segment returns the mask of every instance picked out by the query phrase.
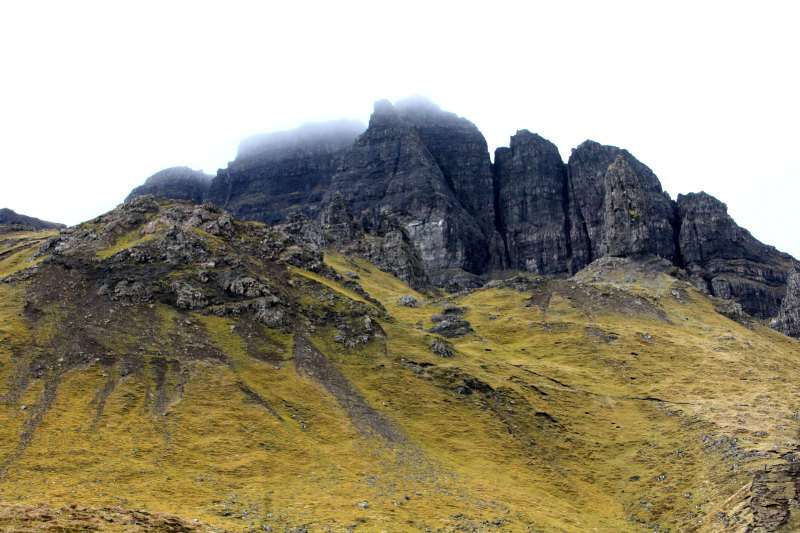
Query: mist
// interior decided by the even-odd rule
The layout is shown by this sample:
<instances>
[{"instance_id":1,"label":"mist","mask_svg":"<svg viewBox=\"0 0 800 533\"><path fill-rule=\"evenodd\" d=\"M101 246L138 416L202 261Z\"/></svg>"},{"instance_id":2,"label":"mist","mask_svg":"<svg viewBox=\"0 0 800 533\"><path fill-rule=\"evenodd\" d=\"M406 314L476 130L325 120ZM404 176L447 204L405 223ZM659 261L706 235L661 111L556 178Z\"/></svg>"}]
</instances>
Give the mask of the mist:
<instances>
[{"instance_id":1,"label":"mist","mask_svg":"<svg viewBox=\"0 0 800 533\"><path fill-rule=\"evenodd\" d=\"M4 51L0 92L0 142L3 173L0 205L27 215L74 225L111 209L147 177L164 168L182 165L212 174L235 158L241 140L303 125L341 119L366 125L374 101L420 94L475 123L488 140L490 153L523 127L556 143L564 157L585 138L625 148L653 169L670 195L703 190L723 200L738 223L763 241L800 257L800 239L793 230L800 220L795 204L800 194L800 153L796 146L796 126L800 121L800 76L794 66L800 39L795 27L800 10L794 2L674 2L663 4L635 2L483 3L457 2L379 4L355 2L274 4L251 2L141 2L124 4L95 1L4 3L0 9L0 43Z\"/></svg>"}]
</instances>

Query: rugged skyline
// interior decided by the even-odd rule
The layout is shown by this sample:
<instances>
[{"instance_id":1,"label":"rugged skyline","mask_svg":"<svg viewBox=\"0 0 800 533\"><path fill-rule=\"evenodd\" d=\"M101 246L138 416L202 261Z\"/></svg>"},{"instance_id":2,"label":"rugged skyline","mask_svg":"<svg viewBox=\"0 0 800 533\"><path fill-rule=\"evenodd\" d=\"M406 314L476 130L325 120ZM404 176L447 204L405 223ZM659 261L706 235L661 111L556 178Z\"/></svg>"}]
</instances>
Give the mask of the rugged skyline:
<instances>
[{"instance_id":1,"label":"rugged skyline","mask_svg":"<svg viewBox=\"0 0 800 533\"><path fill-rule=\"evenodd\" d=\"M2 205L32 216L74 224L113 209L141 179L163 168L185 165L213 174L235 156L239 139L263 131L291 129L302 123L348 117L366 123L374 100L422 94L469 118L482 130L492 151L522 127L545 136L560 148L562 157L588 137L603 144L623 146L650 165L673 196L702 188L727 204L733 217L760 239L800 257L800 241L785 228L798 225L792 200L800 195L800 163L795 145L795 126L800 120L800 77L791 66L800 38L794 27L800 6L780 0L763 9L752 4L674 2L655 6L622 0L605 4L572 0L551 4L500 3L490 10L481 4L405 2L402 9L367 9L356 3L321 4L310 10L294 5L245 3L234 9L214 4L178 3L168 7L147 1L133 9L88 2L69 7L46 1L51 18L41 21L41 9L23 2L3 5L0 37L5 47L18 51L3 64L4 77L12 81L0 88L0 142L5 175Z\"/></svg>"},{"instance_id":2,"label":"rugged skyline","mask_svg":"<svg viewBox=\"0 0 800 533\"><path fill-rule=\"evenodd\" d=\"M244 140L237 158L213 177L182 167L160 171L131 193L130 198L149 194L177 199L210 202L231 212L235 217L273 223L290 221L299 215L320 226L336 246L355 246L355 253L372 261L416 287L443 286L455 290L482 286L493 273L519 269L539 274L573 274L601 257L661 257L684 269L697 287L715 296L738 301L747 313L764 319L777 317L794 262L792 257L758 241L728 215L726 204L703 192L670 197L652 170L624 149L587 140L573 150L568 160L563 162L555 145L538 135L520 129L507 148L498 148L492 163L485 138L472 122L442 109L427 99L413 98L396 102L378 101L365 131L348 121L314 125Z\"/></svg>"}]
</instances>

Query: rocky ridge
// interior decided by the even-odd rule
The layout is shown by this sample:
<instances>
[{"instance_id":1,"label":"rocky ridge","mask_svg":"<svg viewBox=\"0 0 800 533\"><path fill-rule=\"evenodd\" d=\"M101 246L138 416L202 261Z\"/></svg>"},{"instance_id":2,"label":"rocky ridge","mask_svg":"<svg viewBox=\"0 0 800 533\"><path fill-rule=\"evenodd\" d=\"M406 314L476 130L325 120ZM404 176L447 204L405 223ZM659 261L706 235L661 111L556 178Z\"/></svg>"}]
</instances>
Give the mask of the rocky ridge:
<instances>
[{"instance_id":1,"label":"rocky ridge","mask_svg":"<svg viewBox=\"0 0 800 533\"><path fill-rule=\"evenodd\" d=\"M65 228L64 224L45 221L40 219L20 214L8 208L2 208L0 211L0 232L7 231L16 231L27 230L32 231L48 229L54 229Z\"/></svg>"},{"instance_id":2,"label":"rocky ridge","mask_svg":"<svg viewBox=\"0 0 800 533\"><path fill-rule=\"evenodd\" d=\"M322 198L347 151L363 128L360 123L348 121L338 121L325 124L309 124L292 131L261 135L246 139L241 143L236 159L230 163L226 169L221 169L211 183L205 199L228 210L238 218L257 220L272 223L286 220L290 214L301 213L312 217L316 215Z\"/></svg>"},{"instance_id":3,"label":"rocky ridge","mask_svg":"<svg viewBox=\"0 0 800 533\"><path fill-rule=\"evenodd\" d=\"M366 131L354 123L338 122L244 140L237 159L215 176L203 198L241 218L280 223L299 213L318 222L330 240L327 245L342 247L383 267L418 289L430 284L450 289L473 288L483 285L490 273L511 269L551 275L573 274L600 257L661 257L688 271L694 284L709 294L739 302L747 313L760 318L776 317L783 298L792 258L756 240L731 219L724 204L706 193L682 195L674 202L663 189L655 173L624 149L588 141L575 148L565 163L554 144L524 129L512 136L509 148L498 148L492 164L484 137L474 124L423 99L416 98L393 103L378 101ZM195 194L163 186L149 192L182 199Z\"/></svg>"},{"instance_id":4,"label":"rocky ridge","mask_svg":"<svg viewBox=\"0 0 800 533\"><path fill-rule=\"evenodd\" d=\"M197 203L201 203L208 193L212 177L201 172L187 167L171 167L158 172L147 179L144 184L136 188L129 194L128 199L132 199L140 196L151 195L180 200L187 200Z\"/></svg>"}]
</instances>

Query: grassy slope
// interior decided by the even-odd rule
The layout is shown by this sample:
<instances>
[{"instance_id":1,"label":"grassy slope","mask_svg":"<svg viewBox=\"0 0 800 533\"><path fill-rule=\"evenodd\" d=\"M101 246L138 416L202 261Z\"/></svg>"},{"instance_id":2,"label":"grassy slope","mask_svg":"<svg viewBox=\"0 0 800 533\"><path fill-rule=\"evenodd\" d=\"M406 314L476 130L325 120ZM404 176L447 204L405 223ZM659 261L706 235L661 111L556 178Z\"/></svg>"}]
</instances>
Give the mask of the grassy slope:
<instances>
[{"instance_id":1,"label":"grassy slope","mask_svg":"<svg viewBox=\"0 0 800 533\"><path fill-rule=\"evenodd\" d=\"M589 309L578 300L554 294L547 309L527 305L528 294L507 289L482 290L450 300L465 307L475 333L453 341L457 354L453 359L440 359L428 349L430 316L442 307L367 263L331 254L326 261L340 272L355 271L367 292L385 305L392 319L381 322L387 341L347 352L322 331L312 340L351 381L368 401L406 434L409 443L391 446L359 433L342 408L320 385L298 375L291 360L291 336L263 330L256 340L240 331L235 320L185 313L158 304L148 316L131 314L127 334L110 330L104 345L113 359L137 351L148 361L170 351L170 345L141 340L148 321L156 320L159 339L179 336L190 320L226 358L224 363L203 359L183 363L180 371L167 373L165 411L157 411L154 367L123 376L119 366L90 365L63 376L56 397L30 442L0 481L0 499L6 502L119 506L176 514L237 532L265 524L277 526L307 524L314 530L360 525L364 531L398 531L469 526L524 531L632 531L661 526L716 530L715 513L735 505L738 492L767 458L741 462L709 448L707 442L722 435L735 436L741 449L785 451L796 443L797 425L799 344L764 328L748 329L717 314L709 300L690 290L681 301L671 296L672 280L664 276L631 283L615 279L614 285L645 296L665 310L668 320L607 309ZM11 392L18 361L59 323L58 313L34 327L23 317L24 284L0 284L0 394ZM0 404L0 452L4 458L16 448L29 412L43 399L43 379L33 379L19 398ZM476 377L504 394L493 396L455 394L447 370ZM318 282L346 296L361 300L353 291L309 272L295 271L293 275ZM0 260L3 276L20 267L16 252ZM402 294L413 294L424 304L416 309L396 305ZM250 342L277 355L268 362L252 357ZM113 245L114 252L138 243L130 234ZM419 372L419 363L430 363L435 370Z\"/></svg>"}]
</instances>

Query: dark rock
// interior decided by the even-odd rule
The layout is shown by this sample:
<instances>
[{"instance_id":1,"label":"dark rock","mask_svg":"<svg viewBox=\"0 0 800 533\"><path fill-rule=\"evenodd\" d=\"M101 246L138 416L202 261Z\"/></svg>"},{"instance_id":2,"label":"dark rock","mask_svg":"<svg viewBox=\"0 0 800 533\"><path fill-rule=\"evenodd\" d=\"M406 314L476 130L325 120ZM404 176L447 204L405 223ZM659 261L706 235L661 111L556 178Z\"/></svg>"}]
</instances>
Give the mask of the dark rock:
<instances>
[{"instance_id":1,"label":"dark rock","mask_svg":"<svg viewBox=\"0 0 800 533\"><path fill-rule=\"evenodd\" d=\"M2 208L0 211L0 226L4 229L16 231L22 231L65 228L64 224L49 222L17 213L9 208Z\"/></svg>"},{"instance_id":2,"label":"dark rock","mask_svg":"<svg viewBox=\"0 0 800 533\"><path fill-rule=\"evenodd\" d=\"M519 130L511 139L510 148L498 148L495 153L495 169L498 200L497 224L505 238L509 267L540 273L556 273L569 271L570 245L567 232L566 201L566 168L555 145L539 136L526 130Z\"/></svg>"},{"instance_id":3,"label":"dark rock","mask_svg":"<svg viewBox=\"0 0 800 533\"><path fill-rule=\"evenodd\" d=\"M451 358L455 355L455 351L453 347L450 343L443 339L435 337L432 340L430 344L430 348L432 352L440 357L447 358Z\"/></svg>"},{"instance_id":4,"label":"dark rock","mask_svg":"<svg viewBox=\"0 0 800 533\"><path fill-rule=\"evenodd\" d=\"M673 259L676 253L674 235L674 210L670 199L661 189L658 179L644 166L638 168L634 159L621 152L607 169L605 176L605 193L603 227L603 238L599 250L600 256L620 256L624 257L650 255Z\"/></svg>"},{"instance_id":5,"label":"dark rock","mask_svg":"<svg viewBox=\"0 0 800 533\"><path fill-rule=\"evenodd\" d=\"M741 304L732 300L719 299L715 299L714 306L715 311L724 316L744 325L749 325L751 320L744 311Z\"/></svg>"},{"instance_id":6,"label":"dark rock","mask_svg":"<svg viewBox=\"0 0 800 533\"><path fill-rule=\"evenodd\" d=\"M233 295L252 298L269 295L270 292L267 286L261 282L249 276L226 277L223 281L223 286L226 291Z\"/></svg>"},{"instance_id":7,"label":"dark rock","mask_svg":"<svg viewBox=\"0 0 800 533\"><path fill-rule=\"evenodd\" d=\"M142 196L149 195L178 200L188 200L200 204L206 196L209 189L212 177L199 171L186 167L173 167L159 171L148 178L143 185L135 188L128 196L126 201Z\"/></svg>"},{"instance_id":8,"label":"dark rock","mask_svg":"<svg viewBox=\"0 0 800 533\"><path fill-rule=\"evenodd\" d=\"M779 531L784 529L794 511L794 504L797 500L800 486L800 464L793 453L789 453L783 456L784 461L767 466L762 470L755 472L751 485L748 506L753 515L752 531Z\"/></svg>"},{"instance_id":9,"label":"dark rock","mask_svg":"<svg viewBox=\"0 0 800 533\"><path fill-rule=\"evenodd\" d=\"M175 297L176 306L181 309L190 310L200 309L207 306L208 302L203 292L187 283L179 281L175 281L170 285Z\"/></svg>"},{"instance_id":10,"label":"dark rock","mask_svg":"<svg viewBox=\"0 0 800 533\"><path fill-rule=\"evenodd\" d=\"M269 327L276 328L281 328L286 326L288 317L286 311L280 306L276 305L275 298L258 298L255 302L255 318L262 323Z\"/></svg>"},{"instance_id":11,"label":"dark rock","mask_svg":"<svg viewBox=\"0 0 800 533\"><path fill-rule=\"evenodd\" d=\"M569 181L568 202L570 237L573 259L573 270L579 269L595 259L607 255L656 255L672 260L677 257L674 239L674 209L668 195L662 191L659 180L649 168L637 160L628 152L617 147L601 145L592 141L587 141L574 149L568 163Z\"/></svg>"},{"instance_id":12,"label":"dark rock","mask_svg":"<svg viewBox=\"0 0 800 533\"><path fill-rule=\"evenodd\" d=\"M502 288L511 289L520 292L530 292L539 289L546 283L546 277L533 276L529 274L512 275L510 278L493 280L487 283L484 287L488 289L498 289Z\"/></svg>"},{"instance_id":13,"label":"dark rock","mask_svg":"<svg viewBox=\"0 0 800 533\"><path fill-rule=\"evenodd\" d=\"M420 255L408 233L397 218L388 212L380 213L376 225L370 225L368 229L363 226L363 221L356 221L349 206L340 193L334 193L320 213L320 225L326 245L335 247L344 253L361 257L369 261L383 270L393 274L413 287L419 289L427 288L430 282Z\"/></svg>"},{"instance_id":14,"label":"dark rock","mask_svg":"<svg viewBox=\"0 0 800 533\"><path fill-rule=\"evenodd\" d=\"M245 139L240 145L236 159L218 173L211 184L207 199L231 212L235 217L273 223L286 220L290 213L298 212L310 217L316 216L320 202L340 164L345 153L364 128L360 123L349 121L337 121L328 123L304 125L294 130L260 135Z\"/></svg>"},{"instance_id":15,"label":"dark rock","mask_svg":"<svg viewBox=\"0 0 800 533\"><path fill-rule=\"evenodd\" d=\"M625 150L588 141L575 148L565 166L555 145L523 129L513 136L509 148L499 148L491 165L485 139L473 123L418 97L396 103L378 102L367 129L351 122L335 122L253 137L242 142L236 159L213 179L186 168L168 169L152 177L130 197L148 193L212 203L230 210L235 217L281 224L271 242L264 245L265 256L315 271L326 270L321 251L327 247L363 258L422 291L434 285L455 293L483 287L490 274L509 268L544 274L573 274L603 257L660 257L686 269L692 282L704 292L740 303L746 313L762 318L775 317L783 300L791 257L759 242L732 221L722 203L703 193L683 196L673 203L652 171ZM170 258L196 260L204 251L193 248L187 229L195 227L213 235L233 235L233 223L206 204L187 219L161 221L176 227L175 244L167 251ZM110 241L151 214L145 202L126 212L127 219L97 235L92 228L83 229L79 241ZM74 238L68 233L48 244L55 251L68 249ZM156 257L140 255L140 262L152 262Z\"/></svg>"},{"instance_id":16,"label":"dark rock","mask_svg":"<svg viewBox=\"0 0 800 533\"><path fill-rule=\"evenodd\" d=\"M153 301L153 289L140 281L129 282L126 280L122 280L115 284L113 291L112 299L126 303L132 304L143 303L147 303ZM101 294L107 292L101 286Z\"/></svg>"},{"instance_id":17,"label":"dark rock","mask_svg":"<svg viewBox=\"0 0 800 533\"><path fill-rule=\"evenodd\" d=\"M800 267L796 263L788 277L786 292L776 319L771 324L772 327L790 336L800 338Z\"/></svg>"},{"instance_id":18,"label":"dark rock","mask_svg":"<svg viewBox=\"0 0 800 533\"><path fill-rule=\"evenodd\" d=\"M776 316L786 291L787 274L793 265L791 257L759 242L749 232L738 226L728 214L726 204L703 192L679 196L677 201L680 226L678 241L683 262L695 285L714 296L738 301L747 313L762 318Z\"/></svg>"},{"instance_id":19,"label":"dark rock","mask_svg":"<svg viewBox=\"0 0 800 533\"><path fill-rule=\"evenodd\" d=\"M302 215L294 214L285 223L277 225L271 227L267 237L262 240L261 252L265 258L273 259L315 272L326 272L330 270L323 262L323 252L325 241L322 231L318 224Z\"/></svg>"},{"instance_id":20,"label":"dark rock","mask_svg":"<svg viewBox=\"0 0 800 533\"><path fill-rule=\"evenodd\" d=\"M483 273L489 264L489 248L486 236L477 222L462 205L449 185L442 171L417 130L399 114L388 101L377 103L368 128L346 155L341 171L333 179L325 202L332 202L337 192L348 206L354 218L367 232L380 225L382 216L388 213L401 224L419 254L428 273L434 283L445 281L447 269L461 269L474 274Z\"/></svg>"},{"instance_id":21,"label":"dark rock","mask_svg":"<svg viewBox=\"0 0 800 533\"><path fill-rule=\"evenodd\" d=\"M489 261L494 268L502 268L504 264L503 241L496 224L493 171L485 138L473 123L453 113L443 111L435 104L424 98L416 97L397 102L396 107L398 114L415 129L440 168L447 183L463 207L478 222L490 247L490 256Z\"/></svg>"},{"instance_id":22,"label":"dark rock","mask_svg":"<svg viewBox=\"0 0 800 533\"><path fill-rule=\"evenodd\" d=\"M442 311L442 315L447 316L461 316L465 314L468 308L462 306L458 306L453 304L448 304L443 305Z\"/></svg>"}]
</instances>

